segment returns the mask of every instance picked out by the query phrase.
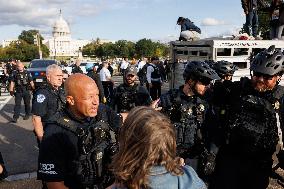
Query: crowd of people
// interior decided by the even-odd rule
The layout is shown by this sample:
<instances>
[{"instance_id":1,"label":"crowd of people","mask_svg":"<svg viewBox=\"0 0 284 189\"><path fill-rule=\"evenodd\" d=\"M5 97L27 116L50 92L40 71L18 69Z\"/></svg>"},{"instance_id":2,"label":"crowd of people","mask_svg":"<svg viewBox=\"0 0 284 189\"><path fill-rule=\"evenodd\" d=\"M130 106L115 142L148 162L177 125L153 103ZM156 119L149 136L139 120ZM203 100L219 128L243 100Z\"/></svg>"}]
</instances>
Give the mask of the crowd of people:
<instances>
[{"instance_id":1,"label":"crowd of people","mask_svg":"<svg viewBox=\"0 0 284 189\"><path fill-rule=\"evenodd\" d=\"M74 189L93 188L123 189L154 188L176 188L247 189L264 189L268 186L273 164L272 155L277 154L280 167L284 168L284 152L282 148L276 150L283 130L282 120L284 119L283 102L284 88L278 84L284 71L284 54L273 46L257 54L251 61L250 70L250 78L245 77L233 82L232 78L237 68L233 63L225 61L192 61L187 63L183 73L184 84L176 89L171 89L161 95L161 86L165 80L161 75L159 57L144 58L136 65L129 64L122 69L123 83L115 87L107 62L103 62L99 69L90 64L86 65L87 75L80 71L79 63L74 64L73 74L64 73L61 67L55 64L48 66L46 70L47 83L35 89L31 78L20 61L16 63L16 69L11 74L9 93L14 96L16 102L13 122L17 121L20 109L18 103L23 98L25 103L26 119L31 115L35 133L39 148L38 169L38 179L43 181L43 188L57 189L66 188ZM30 94L29 90L33 90L32 106L31 111L29 106ZM0 171L7 175L4 163L0 162ZM127 64L126 58L123 63Z\"/></svg>"}]
</instances>

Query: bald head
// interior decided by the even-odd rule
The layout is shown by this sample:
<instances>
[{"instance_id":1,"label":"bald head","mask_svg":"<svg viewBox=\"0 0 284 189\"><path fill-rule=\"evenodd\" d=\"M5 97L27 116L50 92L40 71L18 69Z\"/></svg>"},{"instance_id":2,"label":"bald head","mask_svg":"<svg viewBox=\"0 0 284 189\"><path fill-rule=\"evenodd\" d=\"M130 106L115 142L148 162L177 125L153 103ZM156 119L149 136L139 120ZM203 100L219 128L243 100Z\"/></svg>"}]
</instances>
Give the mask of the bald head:
<instances>
[{"instance_id":1,"label":"bald head","mask_svg":"<svg viewBox=\"0 0 284 189\"><path fill-rule=\"evenodd\" d=\"M66 95L66 100L68 104L71 111L76 115L81 118L90 117L94 117L97 115L97 111L99 103L99 92L96 84L94 80L86 75L77 73L72 75L65 81L65 86L64 84Z\"/></svg>"},{"instance_id":2,"label":"bald head","mask_svg":"<svg viewBox=\"0 0 284 189\"><path fill-rule=\"evenodd\" d=\"M17 68L21 73L24 69L24 64L23 63L19 61L18 63L17 61Z\"/></svg>"},{"instance_id":3,"label":"bald head","mask_svg":"<svg viewBox=\"0 0 284 189\"><path fill-rule=\"evenodd\" d=\"M83 74L77 73L75 74L71 74L73 75L69 76L67 80L66 80L64 85L65 91L66 96L75 96L78 94L86 92L85 90L87 85L90 85L94 87L95 88L97 88L97 86L94 80L91 78Z\"/></svg>"}]
</instances>

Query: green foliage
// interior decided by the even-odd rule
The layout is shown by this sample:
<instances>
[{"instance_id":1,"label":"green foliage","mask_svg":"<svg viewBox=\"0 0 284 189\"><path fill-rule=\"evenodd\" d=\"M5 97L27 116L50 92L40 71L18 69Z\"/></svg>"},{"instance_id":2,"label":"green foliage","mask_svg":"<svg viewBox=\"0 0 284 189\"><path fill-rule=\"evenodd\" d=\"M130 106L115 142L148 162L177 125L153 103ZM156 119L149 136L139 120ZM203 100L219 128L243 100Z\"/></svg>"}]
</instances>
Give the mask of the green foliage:
<instances>
[{"instance_id":1,"label":"green foliage","mask_svg":"<svg viewBox=\"0 0 284 189\"><path fill-rule=\"evenodd\" d=\"M19 36L18 37L19 40L21 40L25 41L29 44L34 44L34 36L40 33L39 32L38 30L27 30L29 31L23 30ZM42 45L42 43L43 37L40 34L40 41Z\"/></svg>"},{"instance_id":2,"label":"green foliage","mask_svg":"<svg viewBox=\"0 0 284 189\"><path fill-rule=\"evenodd\" d=\"M97 40L83 47L83 48L82 52L84 56L95 57L93 56L98 57L103 59L108 58L122 57L135 58L147 57L154 56L167 56L169 53L169 47L165 45L158 42L154 42L149 39L142 39L135 43L130 41L124 40L120 40L115 43L105 43L101 44L99 43L100 39L97 39Z\"/></svg>"},{"instance_id":3,"label":"green foliage","mask_svg":"<svg viewBox=\"0 0 284 189\"><path fill-rule=\"evenodd\" d=\"M262 11L258 13L259 17L259 32L261 32L261 37L264 39L269 39L270 27L269 22L270 24L270 14L268 12L264 12Z\"/></svg>"},{"instance_id":4,"label":"green foliage","mask_svg":"<svg viewBox=\"0 0 284 189\"><path fill-rule=\"evenodd\" d=\"M41 43L41 47L43 58L48 58L50 53L48 47L46 45L42 44Z\"/></svg>"},{"instance_id":5,"label":"green foliage","mask_svg":"<svg viewBox=\"0 0 284 189\"><path fill-rule=\"evenodd\" d=\"M4 48L0 48L0 60L2 60L6 61L10 59L18 59L22 61L30 61L36 58L39 58L39 53L38 48L39 47L34 44L34 36L39 32L36 30L30 30L26 31L24 30L18 37L18 41L13 42L8 46ZM49 50L46 45L42 44L43 37L41 35L40 38L41 48L43 55L44 59L45 58L49 56Z\"/></svg>"},{"instance_id":6,"label":"green foliage","mask_svg":"<svg viewBox=\"0 0 284 189\"><path fill-rule=\"evenodd\" d=\"M155 43L154 43L149 39L148 39L145 38L140 40L136 43L135 47L137 54L140 57L150 57L154 55L155 53Z\"/></svg>"}]
</instances>

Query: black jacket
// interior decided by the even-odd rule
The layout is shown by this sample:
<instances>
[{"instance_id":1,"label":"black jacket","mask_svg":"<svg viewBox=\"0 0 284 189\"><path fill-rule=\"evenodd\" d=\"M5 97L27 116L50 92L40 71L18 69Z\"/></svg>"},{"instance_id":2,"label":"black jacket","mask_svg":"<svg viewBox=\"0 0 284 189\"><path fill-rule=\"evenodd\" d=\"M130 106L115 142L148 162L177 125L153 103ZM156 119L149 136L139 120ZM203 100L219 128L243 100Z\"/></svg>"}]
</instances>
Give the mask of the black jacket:
<instances>
[{"instance_id":1,"label":"black jacket","mask_svg":"<svg viewBox=\"0 0 284 189\"><path fill-rule=\"evenodd\" d=\"M99 90L100 103L101 101L102 103L103 98L105 97L104 92L104 91L99 75L93 71L89 71L87 74L87 76L91 77L96 83Z\"/></svg>"}]
</instances>

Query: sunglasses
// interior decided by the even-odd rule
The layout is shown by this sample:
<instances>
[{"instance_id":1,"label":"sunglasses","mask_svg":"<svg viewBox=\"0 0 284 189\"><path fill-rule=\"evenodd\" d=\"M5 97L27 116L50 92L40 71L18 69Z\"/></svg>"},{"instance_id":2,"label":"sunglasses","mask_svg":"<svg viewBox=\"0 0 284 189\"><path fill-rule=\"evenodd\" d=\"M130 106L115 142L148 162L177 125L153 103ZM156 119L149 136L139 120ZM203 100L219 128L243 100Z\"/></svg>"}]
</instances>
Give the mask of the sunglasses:
<instances>
[{"instance_id":1,"label":"sunglasses","mask_svg":"<svg viewBox=\"0 0 284 189\"><path fill-rule=\"evenodd\" d=\"M258 72L253 72L253 76L256 77L261 77L265 80L272 80L274 76L269 75L260 73Z\"/></svg>"}]
</instances>

